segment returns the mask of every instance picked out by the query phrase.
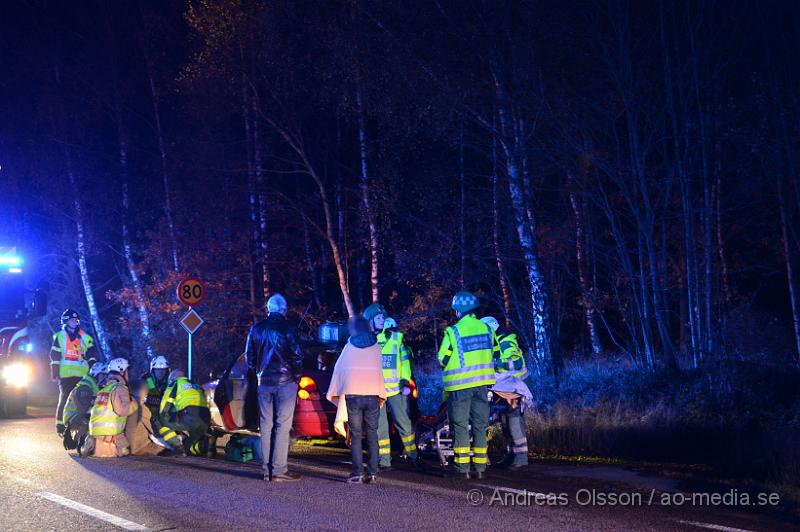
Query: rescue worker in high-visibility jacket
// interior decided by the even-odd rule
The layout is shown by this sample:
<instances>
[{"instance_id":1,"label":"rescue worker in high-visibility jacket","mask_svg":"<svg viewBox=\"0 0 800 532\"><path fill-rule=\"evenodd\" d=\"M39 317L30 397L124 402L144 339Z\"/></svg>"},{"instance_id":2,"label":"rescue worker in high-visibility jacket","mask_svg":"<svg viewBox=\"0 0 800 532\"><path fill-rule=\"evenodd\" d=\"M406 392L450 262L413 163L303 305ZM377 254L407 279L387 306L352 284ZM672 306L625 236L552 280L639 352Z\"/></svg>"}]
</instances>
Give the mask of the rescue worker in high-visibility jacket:
<instances>
[{"instance_id":1,"label":"rescue worker in high-visibility jacket","mask_svg":"<svg viewBox=\"0 0 800 532\"><path fill-rule=\"evenodd\" d=\"M168 384L168 379L170 371L169 363L164 356L159 355L154 357L150 362L150 371L144 375L141 379L146 390L146 396L144 403L150 412L150 422L152 429L155 434L159 434L162 426L160 419L160 409L163 396Z\"/></svg>"},{"instance_id":2,"label":"rescue worker in high-visibility jacket","mask_svg":"<svg viewBox=\"0 0 800 532\"><path fill-rule=\"evenodd\" d=\"M65 449L72 450L80 447L89 432L89 417L95 398L105 383L106 371L105 363L95 363L84 378L80 380L70 393L64 406L62 422L65 426L63 441Z\"/></svg>"},{"instance_id":3,"label":"rescue worker in high-visibility jacket","mask_svg":"<svg viewBox=\"0 0 800 532\"><path fill-rule=\"evenodd\" d=\"M99 392L92 407L89 422L89 436L85 440L84 445L79 448L79 455L86 456L93 454L99 457L122 457L130 454L130 446L126 431L129 419L135 424L140 403L132 397L128 386L129 364L125 358L114 358L108 364L108 375L104 385Z\"/></svg>"},{"instance_id":4,"label":"rescue worker in high-visibility jacket","mask_svg":"<svg viewBox=\"0 0 800 532\"><path fill-rule=\"evenodd\" d=\"M488 387L495 383L494 370L494 357L499 348L493 330L475 317L473 312L479 305L478 298L470 292L462 291L455 294L451 305L459 321L445 330L438 354L439 361L443 369L443 382L448 408L448 416L453 439L454 460L457 473L464 478L483 478L487 465L487 434L490 409L488 398ZM470 424L472 428L472 445L470 445L469 428ZM470 461L474 470L470 472Z\"/></svg>"},{"instance_id":5,"label":"rescue worker in high-visibility jacket","mask_svg":"<svg viewBox=\"0 0 800 532\"><path fill-rule=\"evenodd\" d=\"M521 400L500 417L504 434L508 442L508 453L501 462L501 466L514 470L526 469L528 462L528 445L525 420ZM499 350L495 352L495 372L500 373L508 373L524 382L528 376L528 372L523 354L519 346L515 333L508 330L504 327L492 316L487 316L480 320L485 323L495 332Z\"/></svg>"},{"instance_id":6,"label":"rescue worker in high-visibility jacket","mask_svg":"<svg viewBox=\"0 0 800 532\"><path fill-rule=\"evenodd\" d=\"M409 385L412 376L410 360L410 351L404 343L403 333L399 332L395 320L386 316L386 309L381 305L376 303L367 307L363 314L377 338L378 344L381 348L383 374L387 399L380 411L378 431L379 455L379 468L385 471L391 469L391 450L388 417L391 414L394 425L401 440L405 453L415 469L422 469L423 465L419 458L416 443L416 436L410 416L409 396L411 389Z\"/></svg>"},{"instance_id":7,"label":"rescue worker in high-visibility jacket","mask_svg":"<svg viewBox=\"0 0 800 532\"><path fill-rule=\"evenodd\" d=\"M189 454L195 456L203 456L207 449L207 440L206 436L210 423L210 414L205 395L201 387L190 382L181 370L176 369L170 373L168 386L162 398L160 409L160 415L162 426L159 431L160 436L174 449L183 454ZM180 434L184 435L182 447Z\"/></svg>"},{"instance_id":8,"label":"rescue worker in high-visibility jacket","mask_svg":"<svg viewBox=\"0 0 800 532\"><path fill-rule=\"evenodd\" d=\"M87 373L91 365L95 363L97 354L93 338L80 328L80 319L78 314L75 310L67 309L61 315L62 328L53 335L53 342L50 353L51 377L54 382L58 382L59 388L59 399L55 417L57 434L63 435L65 428L62 422L64 405L70 392Z\"/></svg>"}]
</instances>

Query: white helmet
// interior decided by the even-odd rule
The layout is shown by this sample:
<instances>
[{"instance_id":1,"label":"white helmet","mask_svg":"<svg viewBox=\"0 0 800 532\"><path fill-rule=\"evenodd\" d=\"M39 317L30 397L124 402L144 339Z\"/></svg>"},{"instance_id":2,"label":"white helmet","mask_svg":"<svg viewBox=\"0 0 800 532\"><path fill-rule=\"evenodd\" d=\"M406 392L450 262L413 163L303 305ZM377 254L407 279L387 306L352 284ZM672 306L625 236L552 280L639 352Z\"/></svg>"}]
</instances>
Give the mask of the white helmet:
<instances>
[{"instance_id":1,"label":"white helmet","mask_svg":"<svg viewBox=\"0 0 800 532\"><path fill-rule=\"evenodd\" d=\"M392 318L388 317L384 319L383 329L397 328L398 326L397 322Z\"/></svg>"},{"instance_id":2,"label":"white helmet","mask_svg":"<svg viewBox=\"0 0 800 532\"><path fill-rule=\"evenodd\" d=\"M499 323L494 317L490 316L487 316L480 319L480 321L484 323L490 327L494 332L496 332L500 325Z\"/></svg>"},{"instance_id":3,"label":"white helmet","mask_svg":"<svg viewBox=\"0 0 800 532\"><path fill-rule=\"evenodd\" d=\"M105 363L97 362L89 369L88 374L92 377L96 377L103 373L107 372L107 368Z\"/></svg>"},{"instance_id":4,"label":"white helmet","mask_svg":"<svg viewBox=\"0 0 800 532\"><path fill-rule=\"evenodd\" d=\"M169 369L169 365L168 362L164 356L158 355L153 358L150 363L150 370L159 369Z\"/></svg>"},{"instance_id":5,"label":"white helmet","mask_svg":"<svg viewBox=\"0 0 800 532\"><path fill-rule=\"evenodd\" d=\"M113 358L108 364L108 372L116 372L121 374L129 368L129 364L127 360L123 358Z\"/></svg>"}]
</instances>

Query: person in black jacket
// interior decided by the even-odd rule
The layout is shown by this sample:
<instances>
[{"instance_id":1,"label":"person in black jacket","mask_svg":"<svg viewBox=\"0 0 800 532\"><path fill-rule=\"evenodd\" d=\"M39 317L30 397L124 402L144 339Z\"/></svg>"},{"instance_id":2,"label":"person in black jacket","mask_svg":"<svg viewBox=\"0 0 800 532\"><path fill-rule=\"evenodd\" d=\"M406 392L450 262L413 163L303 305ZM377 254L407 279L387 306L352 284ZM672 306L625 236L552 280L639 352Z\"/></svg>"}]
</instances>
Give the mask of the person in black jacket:
<instances>
[{"instance_id":1,"label":"person in black jacket","mask_svg":"<svg viewBox=\"0 0 800 532\"><path fill-rule=\"evenodd\" d=\"M296 329L286 320L287 304L285 298L279 294L275 294L267 301L268 317L252 326L247 339L246 356L249 367L254 370L258 378L258 398L260 414L260 430L263 454L264 480L276 482L299 481L300 475L288 472L287 464L291 430L299 382L301 376L303 356L297 337Z\"/></svg>"}]
</instances>

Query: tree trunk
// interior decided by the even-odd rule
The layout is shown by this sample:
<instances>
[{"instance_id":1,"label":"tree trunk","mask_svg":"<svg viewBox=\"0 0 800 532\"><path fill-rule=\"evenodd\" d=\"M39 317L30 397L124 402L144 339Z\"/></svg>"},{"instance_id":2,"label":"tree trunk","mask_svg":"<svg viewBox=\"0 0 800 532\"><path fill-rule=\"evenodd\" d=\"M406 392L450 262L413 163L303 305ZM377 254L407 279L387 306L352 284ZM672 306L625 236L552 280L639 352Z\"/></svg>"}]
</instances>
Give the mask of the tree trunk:
<instances>
[{"instance_id":1,"label":"tree trunk","mask_svg":"<svg viewBox=\"0 0 800 532\"><path fill-rule=\"evenodd\" d=\"M254 112L252 116L252 134L254 174L258 209L258 237L257 244L260 250L258 254L260 263L263 299L266 303L271 294L269 262L268 226L266 198L266 187L263 168L263 153L257 109L258 104L254 96L252 102Z\"/></svg>"},{"instance_id":2,"label":"tree trunk","mask_svg":"<svg viewBox=\"0 0 800 532\"><path fill-rule=\"evenodd\" d=\"M75 236L79 270L82 285L95 335L104 357L109 357L111 353L106 332L99 315L92 288L87 261L87 254L85 238L85 232L81 207L79 189L75 175L73 171L71 157L68 151L65 147L66 168L73 197L73 204L75 216L76 232Z\"/></svg>"},{"instance_id":3,"label":"tree trunk","mask_svg":"<svg viewBox=\"0 0 800 532\"><path fill-rule=\"evenodd\" d=\"M584 247L585 241L581 208L575 195L575 191L570 188L569 197L575 219L576 239L576 258L579 282L581 293L581 304L584 309L584 314L589 335L593 356L597 359L602 353L602 348L597 331L595 316L593 299L586 272L586 263ZM567 179L574 184L574 179L570 174Z\"/></svg>"},{"instance_id":4,"label":"tree trunk","mask_svg":"<svg viewBox=\"0 0 800 532\"><path fill-rule=\"evenodd\" d=\"M494 133L492 139L492 201L493 223L493 245L496 263L498 270L498 277L503 301L504 319L506 327L510 327L511 315L511 300L508 283L506 276L506 270L500 244L500 229L498 205L498 187L497 164L496 141Z\"/></svg>"},{"instance_id":5,"label":"tree trunk","mask_svg":"<svg viewBox=\"0 0 800 532\"><path fill-rule=\"evenodd\" d=\"M304 250L306 257L306 262L312 284L314 301L318 310L321 307L320 289L318 275L314 263L311 242L308 225L308 222L304 216L303 219Z\"/></svg>"},{"instance_id":6,"label":"tree trunk","mask_svg":"<svg viewBox=\"0 0 800 532\"><path fill-rule=\"evenodd\" d=\"M681 192L683 223L684 243L685 256L684 261L686 273L687 304L688 314L688 323L690 344L693 367L698 368L700 361L700 346L698 330L699 326L696 309L697 301L694 260L693 261L694 238L692 226L688 186L685 176L681 176Z\"/></svg>"},{"instance_id":7,"label":"tree trunk","mask_svg":"<svg viewBox=\"0 0 800 532\"><path fill-rule=\"evenodd\" d=\"M152 66L149 60L149 57L145 57L150 92L154 115L155 129L159 151L164 192L164 207L171 247L171 253L174 273L180 272L180 266L177 248L177 241L174 221L171 200L171 196L170 179L167 162L167 152L161 123L160 110L152 72Z\"/></svg>"},{"instance_id":8,"label":"tree trunk","mask_svg":"<svg viewBox=\"0 0 800 532\"><path fill-rule=\"evenodd\" d=\"M789 296L791 306L793 327L794 327L796 350L796 364L800 366L800 303L798 289L797 270L789 236L789 227L793 222L787 208L785 197L783 181L783 175L778 178L779 205L783 248L784 259L787 273L787 280Z\"/></svg>"},{"instance_id":9,"label":"tree trunk","mask_svg":"<svg viewBox=\"0 0 800 532\"><path fill-rule=\"evenodd\" d=\"M252 107L246 81L243 76L242 87L244 129L245 135L248 206L250 237L250 300L255 313L262 310L265 302L263 289L259 292L259 285L263 280L263 264L261 254L262 250L260 240L261 233L259 223L259 204L256 186L256 177L255 164Z\"/></svg>"},{"instance_id":10,"label":"tree trunk","mask_svg":"<svg viewBox=\"0 0 800 532\"><path fill-rule=\"evenodd\" d=\"M463 290L465 286L466 254L465 207L466 199L466 188L464 164L464 141L463 124L460 135L459 150L459 175L460 197L459 208L460 250L460 286Z\"/></svg>"},{"instance_id":11,"label":"tree trunk","mask_svg":"<svg viewBox=\"0 0 800 532\"><path fill-rule=\"evenodd\" d=\"M509 192L511 199L518 239L523 252L523 258L531 290L530 295L532 307L535 348L539 359L545 361L552 373L557 376L563 367L563 360L553 341L550 304L543 276L537 248L536 222L532 212L526 208L520 153L522 150L520 134L514 128L511 120L507 120L505 111L501 109L499 113L501 127L504 132L502 144L506 158Z\"/></svg>"},{"instance_id":12,"label":"tree trunk","mask_svg":"<svg viewBox=\"0 0 800 532\"><path fill-rule=\"evenodd\" d=\"M146 307L142 284L133 256L130 232L128 223L130 212L130 198L128 176L127 142L121 122L118 126L119 140L119 154L122 200L122 228L123 252L127 269L133 285L137 309L142 329L142 335L146 344L146 351L149 359L155 355L150 344L151 334L148 311ZM120 122L122 117L117 117Z\"/></svg>"},{"instance_id":13,"label":"tree trunk","mask_svg":"<svg viewBox=\"0 0 800 532\"><path fill-rule=\"evenodd\" d=\"M123 253L128 273L130 277L134 292L136 309L140 322L148 358L152 358L154 354L151 344L151 333L149 315L146 305L142 283L134 260L129 226L130 216L130 203L128 153L128 140L125 128L121 94L114 55L112 49L111 56L111 69L113 92L114 117L116 122L118 137L118 148L122 211L122 235ZM110 45L113 50L113 44L110 14L106 16L106 26Z\"/></svg>"},{"instance_id":14,"label":"tree trunk","mask_svg":"<svg viewBox=\"0 0 800 532\"><path fill-rule=\"evenodd\" d=\"M371 266L371 273L370 277L373 302L377 302L379 298L378 243L377 227L374 209L371 204L370 191L370 180L368 170L368 150L366 132L366 124L362 89L359 81L356 92L356 97L358 116L358 128L360 155L360 165L361 173L360 185L362 200L365 210L369 231Z\"/></svg>"}]
</instances>

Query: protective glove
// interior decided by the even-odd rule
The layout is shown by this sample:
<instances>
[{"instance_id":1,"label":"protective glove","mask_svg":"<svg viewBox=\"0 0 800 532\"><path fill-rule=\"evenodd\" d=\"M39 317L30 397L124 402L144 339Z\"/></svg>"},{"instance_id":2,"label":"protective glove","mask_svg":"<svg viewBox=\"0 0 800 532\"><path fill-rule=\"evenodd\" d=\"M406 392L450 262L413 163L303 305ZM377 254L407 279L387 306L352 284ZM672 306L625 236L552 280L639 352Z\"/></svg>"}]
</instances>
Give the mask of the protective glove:
<instances>
[{"instance_id":1,"label":"protective glove","mask_svg":"<svg viewBox=\"0 0 800 532\"><path fill-rule=\"evenodd\" d=\"M61 367L57 364L53 364L50 366L51 370L51 381L56 383L59 379L59 367Z\"/></svg>"}]
</instances>

